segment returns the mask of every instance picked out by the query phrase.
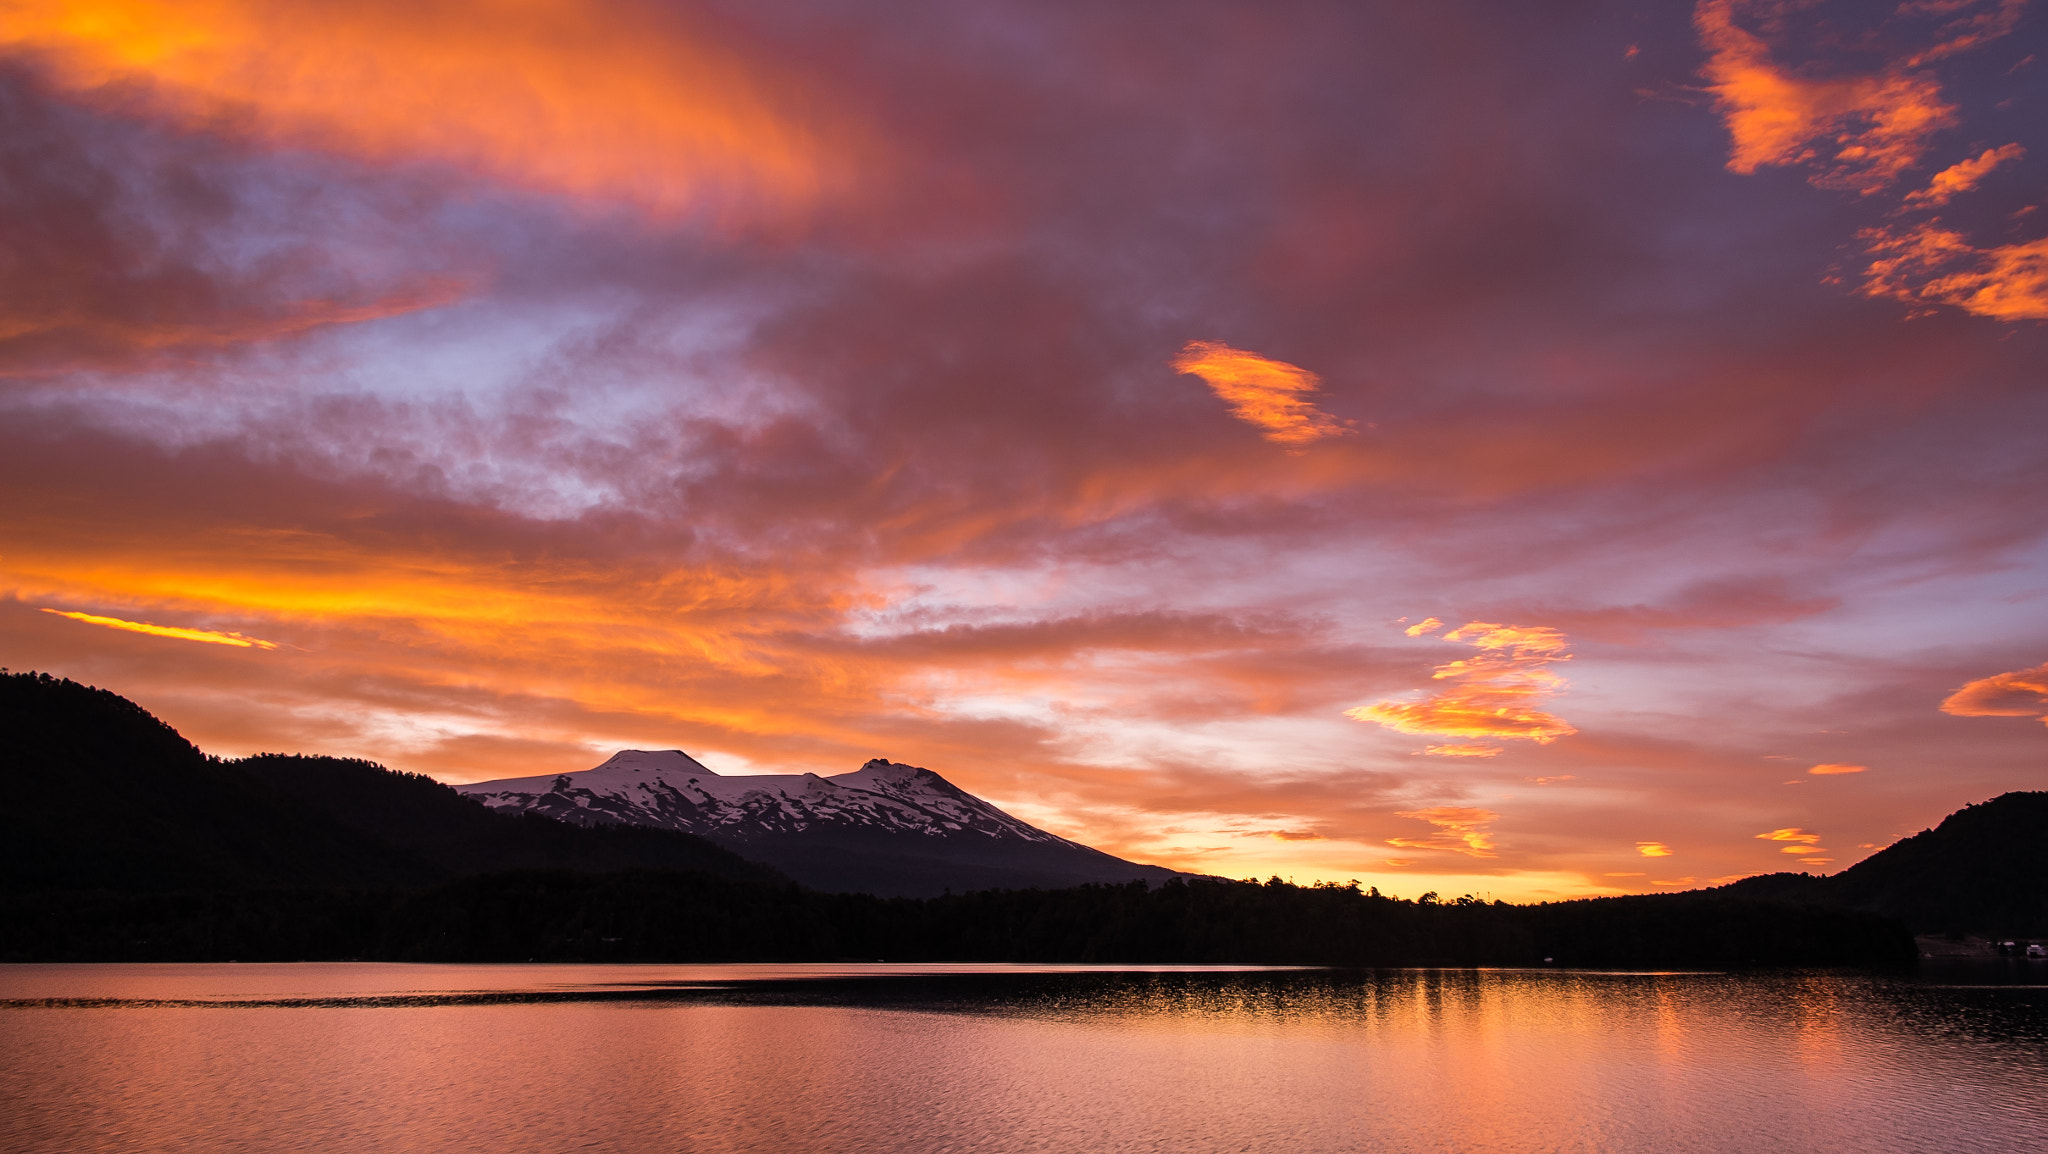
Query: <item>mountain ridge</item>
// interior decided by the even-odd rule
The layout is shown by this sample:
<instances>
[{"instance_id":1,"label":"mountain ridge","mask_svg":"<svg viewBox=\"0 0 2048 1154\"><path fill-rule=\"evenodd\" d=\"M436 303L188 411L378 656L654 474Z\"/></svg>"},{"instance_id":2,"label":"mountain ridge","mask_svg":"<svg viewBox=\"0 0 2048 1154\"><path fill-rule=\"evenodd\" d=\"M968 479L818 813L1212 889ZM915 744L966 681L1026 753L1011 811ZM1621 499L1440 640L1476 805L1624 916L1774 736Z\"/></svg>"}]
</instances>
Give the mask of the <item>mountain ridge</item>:
<instances>
[{"instance_id":1,"label":"mountain ridge","mask_svg":"<svg viewBox=\"0 0 2048 1154\"><path fill-rule=\"evenodd\" d=\"M1903 839L1836 874L1775 873L1746 878L1709 891L1743 899L1780 901L1879 913L1898 918L1922 934L1985 934L2010 937L2048 937L2048 791L2011 791L1951 813L1935 826Z\"/></svg>"},{"instance_id":2,"label":"mountain ridge","mask_svg":"<svg viewBox=\"0 0 2048 1154\"><path fill-rule=\"evenodd\" d=\"M865 892L894 897L933 897L949 891L995 888L1055 888L1086 883L1161 882L1181 874L1163 867L1130 862L1032 826L924 768L873 758L856 771L825 777L815 774L720 775L680 750L622 750L591 770L464 784L457 791L497 812L532 812L571 823L644 825L694 834L780 870L806 886L831 892Z\"/></svg>"}]
</instances>

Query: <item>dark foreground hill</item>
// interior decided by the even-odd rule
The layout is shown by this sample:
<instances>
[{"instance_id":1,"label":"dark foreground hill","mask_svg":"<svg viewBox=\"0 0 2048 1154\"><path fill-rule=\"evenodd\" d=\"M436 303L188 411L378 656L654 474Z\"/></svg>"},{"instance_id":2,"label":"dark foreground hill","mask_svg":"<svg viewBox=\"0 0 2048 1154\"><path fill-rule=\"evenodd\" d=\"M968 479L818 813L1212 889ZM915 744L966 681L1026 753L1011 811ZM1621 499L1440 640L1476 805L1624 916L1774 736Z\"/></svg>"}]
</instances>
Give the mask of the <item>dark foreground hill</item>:
<instances>
[{"instance_id":1,"label":"dark foreground hill","mask_svg":"<svg viewBox=\"0 0 2048 1154\"><path fill-rule=\"evenodd\" d=\"M0 683L0 891L71 891L251 890L290 887L415 887L480 873L549 868L602 872L636 868L703 871L739 880L779 882L777 873L687 833L613 827L581 828L539 817L495 815L428 777L393 772L364 761L273 755L228 762L207 756L142 708L112 693L43 675L5 674Z\"/></svg>"},{"instance_id":2,"label":"dark foreground hill","mask_svg":"<svg viewBox=\"0 0 2048 1154\"><path fill-rule=\"evenodd\" d=\"M1147 963L1222 962L1358 966L1890 966L1911 964L1914 945L1903 924L1877 915L1676 893L1516 907L1504 903L1405 901L1345 887L1196 879L1050 890L988 891L930 899L881 899L656 870L598 875L536 871L473 877L414 892L265 891L240 893L0 895L0 953L7 960L281 960L354 958L417 962L581 961L652 962L869 960Z\"/></svg>"},{"instance_id":3,"label":"dark foreground hill","mask_svg":"<svg viewBox=\"0 0 2048 1154\"><path fill-rule=\"evenodd\" d=\"M111 693L40 675L4 675L0 689L0 961L166 961L368 959L419 961L687 961L843 959L1148 962L1253 962L1350 965L1557 965L1600 966L1891 965L1913 957L1906 927L1883 915L1701 893L1590 900L1522 907L1476 901L1403 901L1351 888L1189 879L1052 889L994 890L919 899L811 891L689 834L496 815L436 782L358 761L266 755L233 763L207 757L140 707Z\"/></svg>"},{"instance_id":4,"label":"dark foreground hill","mask_svg":"<svg viewBox=\"0 0 2048 1154\"><path fill-rule=\"evenodd\" d=\"M1731 898L1796 902L1841 909L1876 912L1902 920L1920 934L1970 933L1999 937L2048 937L2048 792L2012 792L1952 813L1937 826L1906 838L1842 872L1830 876L1784 873L1747 878L1714 891Z\"/></svg>"}]
</instances>

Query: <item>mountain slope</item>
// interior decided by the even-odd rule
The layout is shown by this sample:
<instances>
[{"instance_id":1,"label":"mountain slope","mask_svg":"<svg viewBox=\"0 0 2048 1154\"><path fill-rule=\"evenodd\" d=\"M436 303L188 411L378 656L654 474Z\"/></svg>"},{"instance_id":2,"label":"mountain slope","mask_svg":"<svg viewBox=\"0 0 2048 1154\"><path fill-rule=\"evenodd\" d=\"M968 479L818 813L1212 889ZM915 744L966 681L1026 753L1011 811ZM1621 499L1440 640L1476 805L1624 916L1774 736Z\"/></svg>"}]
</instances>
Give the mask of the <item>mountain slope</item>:
<instances>
[{"instance_id":1,"label":"mountain slope","mask_svg":"<svg viewBox=\"0 0 2048 1154\"><path fill-rule=\"evenodd\" d=\"M118 695L42 674L0 675L0 784L7 801L0 809L0 886L12 889L172 889L401 883L425 873L425 865L285 798L240 771L205 756L169 726Z\"/></svg>"},{"instance_id":2,"label":"mountain slope","mask_svg":"<svg viewBox=\"0 0 2048 1154\"><path fill-rule=\"evenodd\" d=\"M494 814L427 777L392 772L364 761L275 755L225 762L208 757L147 711L113 693L38 674L0 674L0 845L0 888L23 891L107 889L148 891L351 886L414 886L483 872L539 868L603 871L629 869L699 870L741 880L779 882L780 876L696 837L658 830L578 827L536 817L517 819Z\"/></svg>"},{"instance_id":3,"label":"mountain slope","mask_svg":"<svg viewBox=\"0 0 2048 1154\"><path fill-rule=\"evenodd\" d=\"M2048 936L2048 792L2012 792L1952 813L1936 827L1904 839L1835 875L1775 874L1746 879L1716 890L1733 897L1785 901L1877 912L1902 919L1918 933L1961 932L2023 937Z\"/></svg>"},{"instance_id":4,"label":"mountain slope","mask_svg":"<svg viewBox=\"0 0 2048 1154\"><path fill-rule=\"evenodd\" d=\"M929 770L876 759L856 771L827 778L813 774L728 777L717 774L680 751L625 751L587 772L476 783L456 788L497 811L536 813L568 822L642 825L697 834L781 870L805 885L828 891L914 897L985 888L1053 888L1094 882L1161 881L1179 875L1162 867L1128 862L1031 826L957 787Z\"/></svg>"}]
</instances>

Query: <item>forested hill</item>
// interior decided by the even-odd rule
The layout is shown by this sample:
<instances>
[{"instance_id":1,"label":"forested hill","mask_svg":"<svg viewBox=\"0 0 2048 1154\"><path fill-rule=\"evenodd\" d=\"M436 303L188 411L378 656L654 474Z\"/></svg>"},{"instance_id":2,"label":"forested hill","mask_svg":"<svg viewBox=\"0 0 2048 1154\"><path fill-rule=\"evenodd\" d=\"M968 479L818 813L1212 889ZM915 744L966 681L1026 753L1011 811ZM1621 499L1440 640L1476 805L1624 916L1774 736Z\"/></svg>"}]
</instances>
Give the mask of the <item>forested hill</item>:
<instances>
[{"instance_id":1,"label":"forested hill","mask_svg":"<svg viewBox=\"0 0 2048 1154\"><path fill-rule=\"evenodd\" d=\"M371 958L424 961L592 960L659 961L890 959L1145 962L1202 961L1366 965L1894 965L1913 956L1905 926L1884 916L1705 893L1588 900L1537 906L1400 900L1353 888L1197 879L1053 889L996 890L918 899L810 891L685 832L568 825L544 817L495 815L433 780L347 759L265 755L236 762L209 758L143 709L111 693L39 674L0 675L0 919L0 961L179 961Z\"/></svg>"},{"instance_id":2,"label":"forested hill","mask_svg":"<svg viewBox=\"0 0 2048 1154\"><path fill-rule=\"evenodd\" d=\"M285 887L410 887L478 873L540 868L604 871L637 868L699 870L739 880L780 881L779 875L691 835L646 829L580 828L543 818L497 816L425 776L395 773L365 761L272 755L231 762L209 757L147 711L114 693L39 674L0 674L0 773L0 889L18 891L240 890Z\"/></svg>"},{"instance_id":3,"label":"forested hill","mask_svg":"<svg viewBox=\"0 0 2048 1154\"><path fill-rule=\"evenodd\" d=\"M2048 792L2010 792L1953 813L1935 827L1906 838L1842 872L1826 876L1784 873L1747 878L1714 891L1732 898L1785 901L1876 912L1903 920L1918 933L1969 933L2008 937L2048 937Z\"/></svg>"}]
</instances>

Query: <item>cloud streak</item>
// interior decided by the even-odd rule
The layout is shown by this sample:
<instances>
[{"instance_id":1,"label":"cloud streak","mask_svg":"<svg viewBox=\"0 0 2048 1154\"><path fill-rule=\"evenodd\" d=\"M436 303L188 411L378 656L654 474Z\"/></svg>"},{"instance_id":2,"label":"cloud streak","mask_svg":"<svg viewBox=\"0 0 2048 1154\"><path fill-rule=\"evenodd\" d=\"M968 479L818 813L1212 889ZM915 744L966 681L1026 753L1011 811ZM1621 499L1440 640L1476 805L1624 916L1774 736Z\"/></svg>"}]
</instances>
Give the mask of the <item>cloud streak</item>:
<instances>
[{"instance_id":1,"label":"cloud streak","mask_svg":"<svg viewBox=\"0 0 2048 1154\"><path fill-rule=\"evenodd\" d=\"M43 612L93 625L146 635L242 648L273 650L279 648L276 643L235 632L227 632L168 626L43 607Z\"/></svg>"},{"instance_id":2,"label":"cloud streak","mask_svg":"<svg viewBox=\"0 0 2048 1154\"><path fill-rule=\"evenodd\" d=\"M698 45L632 8L565 0L518 3L484 0L418 6L379 0L357 3L251 3L241 0L18 0L0 29L0 46L35 56L60 86L86 100L133 101L184 129L245 131L281 146L319 148L376 161L451 163L543 192L617 200L670 216L709 205L737 216L749 201L800 205L814 197L823 177L821 147L808 129L778 109L760 78L731 56Z\"/></svg>"},{"instance_id":3,"label":"cloud streak","mask_svg":"<svg viewBox=\"0 0 2048 1154\"><path fill-rule=\"evenodd\" d=\"M1213 341L1190 341L1172 363L1177 372L1200 377L1230 408L1233 416L1260 429L1265 439L1297 451L1312 442L1351 433L1344 423L1318 409L1306 396L1319 390L1320 378L1305 369Z\"/></svg>"},{"instance_id":4,"label":"cloud streak","mask_svg":"<svg viewBox=\"0 0 2048 1154\"><path fill-rule=\"evenodd\" d=\"M1960 717L2037 717L2048 725L2048 663L2035 667L1999 674L1969 682L1954 691L1940 705L1941 712Z\"/></svg>"},{"instance_id":5,"label":"cloud streak","mask_svg":"<svg viewBox=\"0 0 2048 1154\"><path fill-rule=\"evenodd\" d=\"M1450 685L1420 701L1386 700L1344 711L1346 716L1406 734L1524 740L1543 745L1578 731L1569 723L1537 706L1565 689L1567 681L1548 667L1571 657L1566 636L1554 629L1473 621L1442 634L1442 640L1468 644L1480 651L1476 656L1439 665L1431 676ZM1498 752L1499 746L1472 743L1429 746L1425 753L1451 757L1489 757Z\"/></svg>"}]
</instances>

